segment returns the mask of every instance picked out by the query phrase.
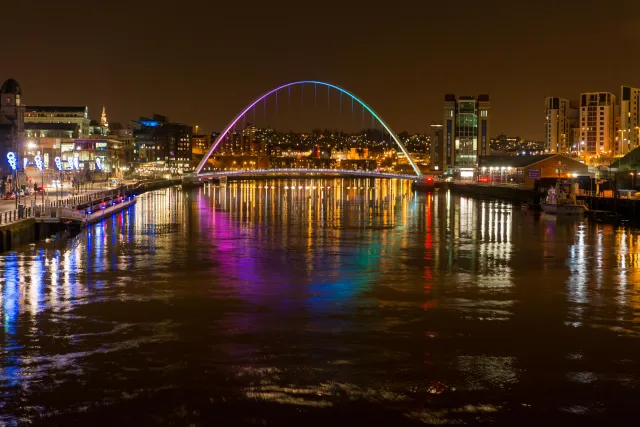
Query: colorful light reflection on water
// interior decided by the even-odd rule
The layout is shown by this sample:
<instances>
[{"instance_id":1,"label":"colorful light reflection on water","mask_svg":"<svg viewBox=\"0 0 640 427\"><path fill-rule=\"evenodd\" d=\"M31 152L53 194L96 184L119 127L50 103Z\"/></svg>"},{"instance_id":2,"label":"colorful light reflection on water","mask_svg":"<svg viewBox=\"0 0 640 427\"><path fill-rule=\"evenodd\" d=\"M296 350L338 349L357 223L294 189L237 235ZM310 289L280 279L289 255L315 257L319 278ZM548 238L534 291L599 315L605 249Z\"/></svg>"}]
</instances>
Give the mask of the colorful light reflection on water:
<instances>
[{"instance_id":1,"label":"colorful light reflection on water","mask_svg":"<svg viewBox=\"0 0 640 427\"><path fill-rule=\"evenodd\" d=\"M613 423L632 415L638 392L640 293L640 233L611 226L537 217L505 203L456 196L446 192L417 196L405 181L332 179L239 182L184 192L176 188L145 194L135 207L98 224L70 240L40 244L0 256L1 389L0 424L17 425L43 421L57 425L157 424L238 425L273 423L280 425L416 425L484 422L511 425L554 423Z\"/></svg>"}]
</instances>

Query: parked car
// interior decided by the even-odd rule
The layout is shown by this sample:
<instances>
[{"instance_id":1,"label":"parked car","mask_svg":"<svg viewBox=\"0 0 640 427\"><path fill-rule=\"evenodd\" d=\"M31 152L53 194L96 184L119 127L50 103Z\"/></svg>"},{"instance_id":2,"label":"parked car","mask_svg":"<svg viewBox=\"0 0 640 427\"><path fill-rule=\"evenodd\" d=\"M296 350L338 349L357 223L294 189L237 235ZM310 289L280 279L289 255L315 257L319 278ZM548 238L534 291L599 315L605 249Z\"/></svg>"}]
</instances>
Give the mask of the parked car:
<instances>
[{"instance_id":1,"label":"parked car","mask_svg":"<svg viewBox=\"0 0 640 427\"><path fill-rule=\"evenodd\" d=\"M4 200L12 200L16 198L16 194L13 192L7 192L3 197Z\"/></svg>"}]
</instances>

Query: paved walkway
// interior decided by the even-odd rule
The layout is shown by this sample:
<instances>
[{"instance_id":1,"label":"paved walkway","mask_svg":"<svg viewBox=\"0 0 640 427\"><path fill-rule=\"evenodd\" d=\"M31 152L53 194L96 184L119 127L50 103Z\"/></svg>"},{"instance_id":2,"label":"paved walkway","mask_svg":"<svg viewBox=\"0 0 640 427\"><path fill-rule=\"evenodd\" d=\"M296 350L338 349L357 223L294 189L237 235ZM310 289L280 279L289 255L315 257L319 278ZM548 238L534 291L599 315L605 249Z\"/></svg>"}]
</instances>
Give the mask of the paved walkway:
<instances>
[{"instance_id":1,"label":"paved walkway","mask_svg":"<svg viewBox=\"0 0 640 427\"><path fill-rule=\"evenodd\" d=\"M15 210L17 203L22 204L30 208L34 202L38 205L42 205L43 199L42 194L36 194L32 193L31 195L24 197L20 197L16 204L16 200L0 200L0 213ZM65 191L49 192L44 195L44 201L54 203L58 200L71 199L73 196L66 188ZM116 189L113 187L94 187L96 188L77 194L79 195L92 194L104 191L112 190Z\"/></svg>"},{"instance_id":2,"label":"paved walkway","mask_svg":"<svg viewBox=\"0 0 640 427\"><path fill-rule=\"evenodd\" d=\"M52 205L59 201L68 201L67 205L75 203L83 203L89 200L92 194L114 192L121 186L115 187L107 187L100 185L96 185L92 188L74 195L67 189L47 192L44 196L41 194L32 194L28 196L19 198L17 203L15 199L11 200L6 200L0 199L0 225L18 221L18 213L17 204L23 205L31 211L33 207L43 205L43 200L45 206ZM123 186L135 183L135 181L122 182Z\"/></svg>"}]
</instances>

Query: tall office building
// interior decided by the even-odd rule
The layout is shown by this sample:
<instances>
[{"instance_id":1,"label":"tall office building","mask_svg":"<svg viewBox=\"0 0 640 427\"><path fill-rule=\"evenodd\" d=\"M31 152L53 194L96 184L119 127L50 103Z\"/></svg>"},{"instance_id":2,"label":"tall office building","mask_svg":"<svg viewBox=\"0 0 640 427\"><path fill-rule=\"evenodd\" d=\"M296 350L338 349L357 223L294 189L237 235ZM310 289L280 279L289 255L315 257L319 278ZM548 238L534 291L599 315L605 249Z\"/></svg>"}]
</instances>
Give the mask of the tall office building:
<instances>
[{"instance_id":1,"label":"tall office building","mask_svg":"<svg viewBox=\"0 0 640 427\"><path fill-rule=\"evenodd\" d=\"M443 169L456 170L476 168L478 161L478 156L485 156L490 154L489 135L490 129L490 103L488 95L479 95L477 99L472 96L461 96L458 100L454 94L446 94L444 105L443 140L442 146L443 150L440 161L443 165Z\"/></svg>"},{"instance_id":2,"label":"tall office building","mask_svg":"<svg viewBox=\"0 0 640 427\"><path fill-rule=\"evenodd\" d=\"M615 147L615 135L616 97L612 93L604 92L581 93L580 112L580 151L589 156L611 156Z\"/></svg>"},{"instance_id":3,"label":"tall office building","mask_svg":"<svg viewBox=\"0 0 640 427\"><path fill-rule=\"evenodd\" d=\"M546 117L545 126L545 149L548 153L559 154L569 154L572 149L571 129L577 127L578 121L578 115L577 102L571 101L567 99L555 97L547 97L545 100L545 113Z\"/></svg>"},{"instance_id":4,"label":"tall office building","mask_svg":"<svg viewBox=\"0 0 640 427\"><path fill-rule=\"evenodd\" d=\"M621 86L620 114L620 124L619 135L616 135L618 143L616 145L616 154L620 155L624 155L639 146L640 118L640 89L626 86Z\"/></svg>"}]
</instances>

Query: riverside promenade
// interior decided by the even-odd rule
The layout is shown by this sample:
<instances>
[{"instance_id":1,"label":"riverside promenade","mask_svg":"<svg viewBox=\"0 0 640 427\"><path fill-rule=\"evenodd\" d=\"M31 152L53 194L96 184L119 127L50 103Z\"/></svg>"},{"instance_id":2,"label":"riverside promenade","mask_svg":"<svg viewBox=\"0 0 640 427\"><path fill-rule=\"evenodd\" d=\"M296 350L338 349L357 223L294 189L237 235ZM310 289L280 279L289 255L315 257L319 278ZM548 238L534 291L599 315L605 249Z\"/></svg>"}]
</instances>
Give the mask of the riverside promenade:
<instances>
[{"instance_id":1,"label":"riverside promenade","mask_svg":"<svg viewBox=\"0 0 640 427\"><path fill-rule=\"evenodd\" d=\"M44 236L48 236L69 228L78 230L82 228L135 204L136 196L142 193L179 184L179 180L164 180L155 180L139 181L114 188L98 189L81 194L62 197L50 194L44 196L44 201L42 194L20 198L17 210L15 200L3 201L3 208L0 212L0 253L40 240Z\"/></svg>"}]
</instances>

